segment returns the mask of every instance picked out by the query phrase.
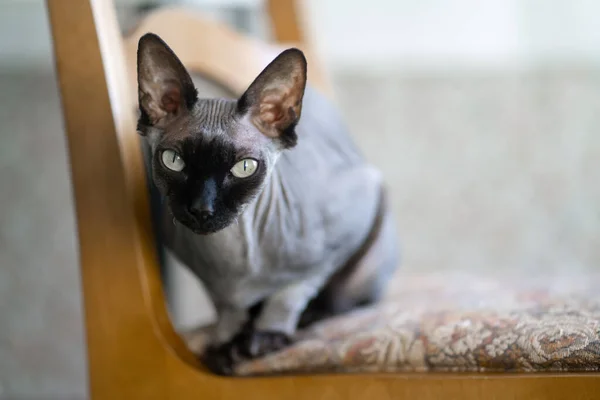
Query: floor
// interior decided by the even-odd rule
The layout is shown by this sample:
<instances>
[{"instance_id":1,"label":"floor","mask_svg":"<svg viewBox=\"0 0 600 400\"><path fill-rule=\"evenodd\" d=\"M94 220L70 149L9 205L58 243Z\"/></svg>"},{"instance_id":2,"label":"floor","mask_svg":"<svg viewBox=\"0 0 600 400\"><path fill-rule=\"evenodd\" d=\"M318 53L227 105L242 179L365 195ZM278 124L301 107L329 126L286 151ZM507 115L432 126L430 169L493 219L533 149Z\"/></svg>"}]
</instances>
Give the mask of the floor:
<instances>
[{"instance_id":1,"label":"floor","mask_svg":"<svg viewBox=\"0 0 600 400\"><path fill-rule=\"evenodd\" d=\"M51 74L26 73L0 74L0 187L0 307L0 398L22 399L31 398L55 399L84 398L86 378L80 290L72 196L69 180L58 95L55 82Z\"/></svg>"}]
</instances>

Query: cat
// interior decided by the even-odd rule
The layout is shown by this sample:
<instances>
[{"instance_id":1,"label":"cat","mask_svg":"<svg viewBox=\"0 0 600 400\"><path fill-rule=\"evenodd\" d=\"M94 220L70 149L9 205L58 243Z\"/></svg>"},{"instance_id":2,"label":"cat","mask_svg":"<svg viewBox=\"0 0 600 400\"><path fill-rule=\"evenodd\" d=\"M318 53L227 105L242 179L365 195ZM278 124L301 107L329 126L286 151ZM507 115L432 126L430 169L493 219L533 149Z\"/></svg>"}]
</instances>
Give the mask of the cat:
<instances>
[{"instance_id":1,"label":"cat","mask_svg":"<svg viewBox=\"0 0 600 400\"><path fill-rule=\"evenodd\" d=\"M356 147L335 108L325 97L307 85L307 62L303 52L295 48L284 50L262 71L239 99L200 98L189 74L175 54L159 36L148 32L138 42L138 90L139 110L138 133L146 139L150 179L161 198L161 235L164 243L204 284L217 310L218 319L202 360L210 370L221 375L233 375L237 363L281 350L292 343L295 331L317 320L377 301L398 265L399 256L395 226L380 171L367 163Z\"/></svg>"}]
</instances>

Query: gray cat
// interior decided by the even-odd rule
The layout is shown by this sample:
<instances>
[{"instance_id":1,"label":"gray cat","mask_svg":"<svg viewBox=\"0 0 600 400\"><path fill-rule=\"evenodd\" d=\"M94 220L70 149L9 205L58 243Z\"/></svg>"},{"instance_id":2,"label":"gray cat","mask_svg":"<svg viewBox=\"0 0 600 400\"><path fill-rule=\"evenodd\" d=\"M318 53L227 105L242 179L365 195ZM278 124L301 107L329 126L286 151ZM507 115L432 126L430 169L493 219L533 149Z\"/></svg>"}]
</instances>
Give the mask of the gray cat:
<instances>
[{"instance_id":1,"label":"gray cat","mask_svg":"<svg viewBox=\"0 0 600 400\"><path fill-rule=\"evenodd\" d=\"M200 99L190 76L172 50L155 34L147 34L139 40L138 55L139 119L138 130L146 139L150 149L148 163L152 180L162 199L161 231L165 245L204 282L218 313L218 321L203 360L213 372L225 375L231 374L236 363L279 350L290 344L295 331L319 319L377 301L398 264L397 239L392 216L388 207L380 173L366 162L353 143L333 106L321 95L306 86L307 62L299 49L285 50L264 69L239 99Z\"/></svg>"}]
</instances>

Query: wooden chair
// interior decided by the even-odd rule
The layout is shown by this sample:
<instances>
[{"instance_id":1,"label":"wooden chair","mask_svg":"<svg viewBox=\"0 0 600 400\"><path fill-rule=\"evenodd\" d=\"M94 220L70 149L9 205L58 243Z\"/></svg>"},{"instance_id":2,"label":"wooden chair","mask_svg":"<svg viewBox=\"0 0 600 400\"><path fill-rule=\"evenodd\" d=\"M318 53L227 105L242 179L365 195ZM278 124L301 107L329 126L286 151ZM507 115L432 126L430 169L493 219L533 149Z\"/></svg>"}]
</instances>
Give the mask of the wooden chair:
<instances>
[{"instance_id":1,"label":"wooden chair","mask_svg":"<svg viewBox=\"0 0 600 400\"><path fill-rule=\"evenodd\" d=\"M104 0L47 0L53 38L75 196L89 363L89 392L92 399L262 399L365 399L370 396L379 399L403 398L432 399L525 398L529 399L596 398L600 395L600 379L597 375L403 374L320 375L259 378L224 378L211 375L196 360L173 329L166 311L150 219L146 182L135 123L133 88L134 76L132 50L141 34L151 29L163 36L190 69L201 73L227 86L234 92L240 92L273 56L273 48L229 31L220 25L177 10L160 11L146 18L128 38L122 40L111 4ZM285 39L300 40L297 27L277 18L290 14L293 1L273 0L268 7L276 21L276 34ZM327 91L326 79L312 72L313 84ZM245 66L237 63L237 58L244 58Z\"/></svg>"}]
</instances>

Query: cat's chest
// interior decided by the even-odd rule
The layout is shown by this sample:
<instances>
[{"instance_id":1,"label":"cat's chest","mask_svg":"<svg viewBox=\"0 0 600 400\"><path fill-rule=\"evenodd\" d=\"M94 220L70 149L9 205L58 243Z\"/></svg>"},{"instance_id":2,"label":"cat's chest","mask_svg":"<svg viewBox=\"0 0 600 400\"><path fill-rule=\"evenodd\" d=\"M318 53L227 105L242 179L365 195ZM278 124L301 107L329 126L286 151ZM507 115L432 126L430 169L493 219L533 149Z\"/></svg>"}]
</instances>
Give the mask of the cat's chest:
<instances>
[{"instance_id":1,"label":"cat's chest","mask_svg":"<svg viewBox=\"0 0 600 400\"><path fill-rule=\"evenodd\" d=\"M324 252L321 230L317 224L307 226L307 219L299 216L292 219L293 213L288 211L286 220L267 221L262 225L250 217L244 218L238 223L216 234L205 236L196 235L183 227L175 228L171 230L169 247L203 282L215 302L221 301L239 306L247 306L268 295L278 288L310 274L312 269L320 267Z\"/></svg>"},{"instance_id":2,"label":"cat's chest","mask_svg":"<svg viewBox=\"0 0 600 400\"><path fill-rule=\"evenodd\" d=\"M188 266L194 272L206 283L218 283L217 281L233 280L254 274L253 266L260 263L260 256L256 252L255 246L249 241L243 231L238 229L230 229L211 235L203 236L195 234L183 227L179 227L170 247L179 255Z\"/></svg>"}]
</instances>

